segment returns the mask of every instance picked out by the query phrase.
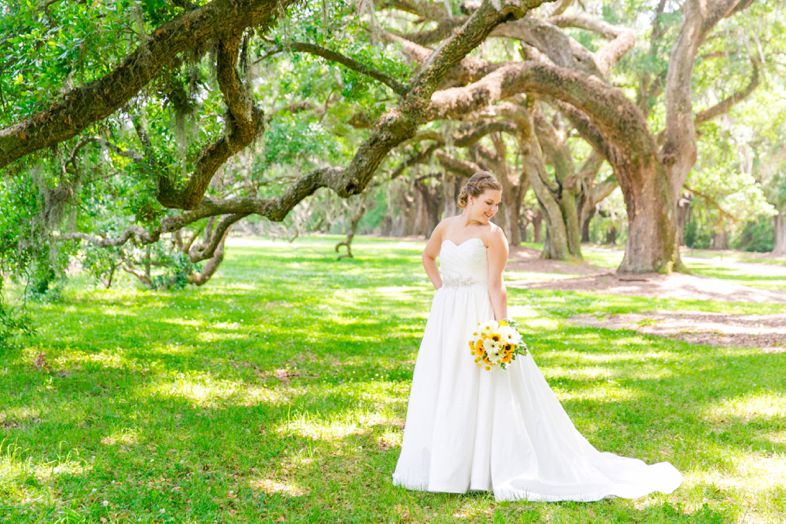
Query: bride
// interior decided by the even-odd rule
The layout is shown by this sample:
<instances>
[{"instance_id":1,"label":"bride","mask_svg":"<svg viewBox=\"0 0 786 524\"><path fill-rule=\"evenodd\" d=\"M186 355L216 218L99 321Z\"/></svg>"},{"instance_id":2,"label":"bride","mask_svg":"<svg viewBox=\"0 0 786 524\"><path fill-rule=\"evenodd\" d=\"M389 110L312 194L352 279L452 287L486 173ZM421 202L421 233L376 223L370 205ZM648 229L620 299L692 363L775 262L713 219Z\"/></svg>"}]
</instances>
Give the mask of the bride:
<instances>
[{"instance_id":1,"label":"bride","mask_svg":"<svg viewBox=\"0 0 786 524\"><path fill-rule=\"evenodd\" d=\"M655 491L670 493L682 483L682 476L669 462L648 465L639 460L598 451L577 431L529 354L518 357L504 369L486 370L476 365L467 342L480 321L507 318L506 293L502 275L509 252L504 232L489 220L497 213L502 187L490 172L476 173L461 191L458 204L463 214L444 219L435 229L422 255L424 268L436 290L414 370L401 452L393 478L395 484L409 489L457 493L478 490L492 491L497 500L592 501L611 496L637 498Z\"/></svg>"}]
</instances>

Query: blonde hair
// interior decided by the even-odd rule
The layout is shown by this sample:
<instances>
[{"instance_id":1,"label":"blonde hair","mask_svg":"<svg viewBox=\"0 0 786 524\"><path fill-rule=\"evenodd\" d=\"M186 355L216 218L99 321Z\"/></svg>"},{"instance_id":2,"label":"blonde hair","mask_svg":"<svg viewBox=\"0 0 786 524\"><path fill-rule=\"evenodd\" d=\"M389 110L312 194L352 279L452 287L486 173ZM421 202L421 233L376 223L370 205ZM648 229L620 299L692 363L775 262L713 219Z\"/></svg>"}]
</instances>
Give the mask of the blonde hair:
<instances>
[{"instance_id":1,"label":"blonde hair","mask_svg":"<svg viewBox=\"0 0 786 524\"><path fill-rule=\"evenodd\" d=\"M484 171L480 171L475 173L461 190L458 200L458 207L463 209L467 206L469 196L477 197L481 195L485 190L489 189L502 191L502 186L492 173Z\"/></svg>"}]
</instances>

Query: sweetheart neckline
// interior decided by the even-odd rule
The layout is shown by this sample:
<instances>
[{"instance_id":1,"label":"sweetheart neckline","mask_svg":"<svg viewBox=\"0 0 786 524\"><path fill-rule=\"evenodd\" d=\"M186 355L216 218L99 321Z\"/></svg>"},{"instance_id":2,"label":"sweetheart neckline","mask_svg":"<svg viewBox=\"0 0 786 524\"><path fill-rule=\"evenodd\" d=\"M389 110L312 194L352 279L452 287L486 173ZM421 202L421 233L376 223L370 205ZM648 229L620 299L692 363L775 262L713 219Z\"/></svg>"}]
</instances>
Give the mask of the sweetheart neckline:
<instances>
[{"instance_id":1,"label":"sweetheart neckline","mask_svg":"<svg viewBox=\"0 0 786 524\"><path fill-rule=\"evenodd\" d=\"M482 244L482 239L478 237L472 237L464 241L459 244L457 244L453 241L449 239L447 239L443 240L443 244L447 242L451 242L454 246L459 247L472 240L480 240ZM484 243L484 248L486 247Z\"/></svg>"}]
</instances>

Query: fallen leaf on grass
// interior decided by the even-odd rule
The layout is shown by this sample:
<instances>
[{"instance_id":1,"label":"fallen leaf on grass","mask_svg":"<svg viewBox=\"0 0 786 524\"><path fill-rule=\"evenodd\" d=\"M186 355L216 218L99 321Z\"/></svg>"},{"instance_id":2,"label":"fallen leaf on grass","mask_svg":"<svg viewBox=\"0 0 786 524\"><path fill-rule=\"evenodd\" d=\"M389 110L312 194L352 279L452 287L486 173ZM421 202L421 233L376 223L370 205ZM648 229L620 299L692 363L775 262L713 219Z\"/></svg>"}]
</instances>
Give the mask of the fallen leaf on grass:
<instances>
[{"instance_id":1,"label":"fallen leaf on grass","mask_svg":"<svg viewBox=\"0 0 786 524\"><path fill-rule=\"evenodd\" d=\"M39 370L43 369L52 370L51 369L47 362L45 353L41 352L36 356L33 362L34 366Z\"/></svg>"},{"instance_id":2,"label":"fallen leaf on grass","mask_svg":"<svg viewBox=\"0 0 786 524\"><path fill-rule=\"evenodd\" d=\"M389 440L384 437L380 437L377 442L378 446L378 449L384 451L388 450L396 446L397 445L393 442Z\"/></svg>"},{"instance_id":3,"label":"fallen leaf on grass","mask_svg":"<svg viewBox=\"0 0 786 524\"><path fill-rule=\"evenodd\" d=\"M296 371L288 371L284 369L278 369L274 372L273 376L280 381L285 384L289 382L291 378L296 378L300 376L300 373Z\"/></svg>"}]
</instances>

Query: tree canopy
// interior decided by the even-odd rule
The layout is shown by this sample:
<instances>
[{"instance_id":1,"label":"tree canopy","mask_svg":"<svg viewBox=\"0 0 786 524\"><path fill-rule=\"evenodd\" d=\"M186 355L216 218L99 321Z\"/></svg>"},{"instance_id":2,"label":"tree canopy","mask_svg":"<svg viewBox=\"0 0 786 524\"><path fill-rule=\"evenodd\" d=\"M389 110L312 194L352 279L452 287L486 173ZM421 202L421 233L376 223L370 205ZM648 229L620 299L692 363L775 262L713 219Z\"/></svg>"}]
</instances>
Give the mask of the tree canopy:
<instances>
[{"instance_id":1,"label":"tree canopy","mask_svg":"<svg viewBox=\"0 0 786 524\"><path fill-rule=\"evenodd\" d=\"M495 172L505 187L500 224L515 245L527 221L546 222L544 257L580 257L581 230L618 185L624 196L628 243L621 271L669 271L680 268L678 245L687 218L679 209L686 196L707 209L709 223L720 230L747 209L745 220L783 211L783 180L781 167L783 122L763 118L762 100L782 102L780 8L744 0L687 1L683 4L522 0L473 2L381 1L272 2L256 0L177 2L126 0L94 2L11 0L0 7L0 165L4 173L0 195L6 225L1 252L6 265L47 268L63 253L80 248L86 263L109 279L118 266L153 284L151 265L172 264L195 284L206 283L222 260L224 241L232 226L243 220L294 221L318 230L329 216L346 215L354 230L368 206L384 205L388 232L428 234L443 213L453 213L460 180L481 168ZM337 201L365 193L379 195L348 207ZM743 167L740 157L754 158Z\"/></svg>"}]
</instances>

